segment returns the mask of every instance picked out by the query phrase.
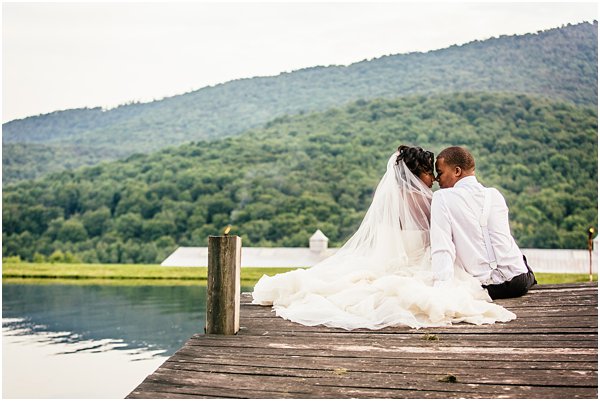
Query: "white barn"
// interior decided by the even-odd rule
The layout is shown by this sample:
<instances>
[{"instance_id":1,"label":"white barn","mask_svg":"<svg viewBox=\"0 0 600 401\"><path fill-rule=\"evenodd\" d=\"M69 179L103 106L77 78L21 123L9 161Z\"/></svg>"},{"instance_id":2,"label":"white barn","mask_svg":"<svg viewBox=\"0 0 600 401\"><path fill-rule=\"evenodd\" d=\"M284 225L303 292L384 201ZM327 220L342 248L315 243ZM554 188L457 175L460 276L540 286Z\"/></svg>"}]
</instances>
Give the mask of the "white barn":
<instances>
[{"instance_id":1,"label":"white barn","mask_svg":"<svg viewBox=\"0 0 600 401\"><path fill-rule=\"evenodd\" d=\"M308 248L290 247L242 247L241 263L242 267L281 267L288 268L313 266L336 252L339 248L328 248L328 238L318 229L310 238ZM546 273L578 273L585 274L589 273L589 250L553 249L522 249L523 253L527 258L529 264L535 272ZM161 266L184 267L206 267L208 263L208 247L179 247L161 263ZM596 238L593 243L594 249L592 253L592 269L594 273L598 273L598 239Z\"/></svg>"},{"instance_id":2,"label":"white barn","mask_svg":"<svg viewBox=\"0 0 600 401\"><path fill-rule=\"evenodd\" d=\"M241 263L242 267L309 267L314 265L335 253L338 248L328 248L328 238L318 229L309 239L309 248L289 247L242 247ZM179 247L166 259L161 264L161 266L184 267L206 267L208 264L208 247Z\"/></svg>"}]
</instances>

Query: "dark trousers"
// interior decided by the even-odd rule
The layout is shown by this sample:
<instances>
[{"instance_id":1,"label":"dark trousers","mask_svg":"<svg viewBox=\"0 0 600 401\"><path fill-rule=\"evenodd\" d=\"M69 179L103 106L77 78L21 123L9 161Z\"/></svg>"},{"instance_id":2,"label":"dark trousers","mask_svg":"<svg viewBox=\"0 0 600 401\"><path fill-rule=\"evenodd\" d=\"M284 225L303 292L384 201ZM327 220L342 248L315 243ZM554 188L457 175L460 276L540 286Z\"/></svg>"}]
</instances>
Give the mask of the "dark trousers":
<instances>
[{"instance_id":1,"label":"dark trousers","mask_svg":"<svg viewBox=\"0 0 600 401\"><path fill-rule=\"evenodd\" d=\"M534 273L528 264L525 256L522 257L529 272L516 276L510 280L503 283L484 286L483 287L487 289L489 294L492 299L510 298L519 297L527 293L530 288L535 284L537 284Z\"/></svg>"}]
</instances>

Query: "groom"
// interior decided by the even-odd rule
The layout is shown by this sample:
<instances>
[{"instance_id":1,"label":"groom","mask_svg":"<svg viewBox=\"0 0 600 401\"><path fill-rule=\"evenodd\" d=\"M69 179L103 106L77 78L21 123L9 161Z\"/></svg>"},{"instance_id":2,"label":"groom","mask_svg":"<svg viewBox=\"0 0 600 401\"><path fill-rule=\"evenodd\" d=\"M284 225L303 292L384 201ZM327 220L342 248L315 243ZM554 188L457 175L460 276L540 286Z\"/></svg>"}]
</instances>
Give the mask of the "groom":
<instances>
[{"instance_id":1,"label":"groom","mask_svg":"<svg viewBox=\"0 0 600 401\"><path fill-rule=\"evenodd\" d=\"M517 297L525 294L531 286L537 283L533 274L510 232L508 217L508 210L504 197L495 188L486 188L478 182L475 176L475 162L473 157L466 149L459 147L450 147L443 150L437 157L435 165L439 184L442 189L434 193L431 208L431 248L434 285L439 286L453 279L455 265L477 278L487 290L492 299Z\"/></svg>"}]
</instances>

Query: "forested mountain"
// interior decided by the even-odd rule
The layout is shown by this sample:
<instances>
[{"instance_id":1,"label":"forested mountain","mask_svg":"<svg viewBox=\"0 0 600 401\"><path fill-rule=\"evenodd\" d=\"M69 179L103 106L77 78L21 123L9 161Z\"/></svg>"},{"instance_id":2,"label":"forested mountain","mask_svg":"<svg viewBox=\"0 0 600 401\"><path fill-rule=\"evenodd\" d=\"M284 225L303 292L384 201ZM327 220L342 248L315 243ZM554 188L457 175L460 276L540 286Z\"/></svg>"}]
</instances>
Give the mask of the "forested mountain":
<instances>
[{"instance_id":1,"label":"forested mountain","mask_svg":"<svg viewBox=\"0 0 600 401\"><path fill-rule=\"evenodd\" d=\"M150 155L136 154L124 160L50 175L41 179L6 185L3 192L3 256L18 255L25 259L62 258L66 253L86 262L159 262L178 245L206 246L207 236L219 234L227 224L232 224L232 233L243 236L244 246L306 246L309 235L319 228L330 238L332 246L340 245L357 227L371 201L373 191L385 168L386 161L399 144L416 144L437 152L449 145L466 145L476 156L478 177L484 184L498 187L505 195L511 211L512 230L520 246L544 248L585 248L587 228L597 222L598 161L597 108L525 95L490 93L458 93L451 94L355 101L342 108L277 118L260 128L220 140L202 141L166 149Z\"/></svg>"},{"instance_id":2,"label":"forested mountain","mask_svg":"<svg viewBox=\"0 0 600 401\"><path fill-rule=\"evenodd\" d=\"M123 157L136 152L148 152L181 143L236 135L250 128L258 127L279 116L325 110L361 99L389 98L417 94L451 93L460 91L511 92L536 95L593 107L597 106L597 22L569 26L526 35L505 36L429 52L387 56L346 66L314 67L270 77L242 79L149 103L125 105L105 112L99 108L62 111L10 122L3 125L3 183L35 177L46 172Z\"/></svg>"}]
</instances>

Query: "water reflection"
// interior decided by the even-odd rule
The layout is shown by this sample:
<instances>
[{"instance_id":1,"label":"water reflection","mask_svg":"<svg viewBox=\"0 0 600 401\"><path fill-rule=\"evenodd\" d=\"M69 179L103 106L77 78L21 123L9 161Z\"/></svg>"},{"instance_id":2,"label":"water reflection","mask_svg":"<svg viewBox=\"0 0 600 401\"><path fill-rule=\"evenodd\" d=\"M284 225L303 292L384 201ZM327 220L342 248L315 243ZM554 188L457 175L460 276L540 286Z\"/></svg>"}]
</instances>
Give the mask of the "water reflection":
<instances>
[{"instance_id":1,"label":"water reflection","mask_svg":"<svg viewBox=\"0 0 600 401\"><path fill-rule=\"evenodd\" d=\"M2 395L6 398L123 398L170 356L192 335L203 331L206 305L206 287L200 283L192 285L113 285L95 284L91 285L10 283L2 282L3 354ZM244 286L243 291L251 290Z\"/></svg>"},{"instance_id":2,"label":"water reflection","mask_svg":"<svg viewBox=\"0 0 600 401\"><path fill-rule=\"evenodd\" d=\"M49 342L48 337L54 333L34 332L19 332L3 327L2 350L2 398L73 398L77 399L90 398L124 398L146 377L158 368L168 358L157 356L154 351L126 350L114 347L113 340L86 340L76 343ZM92 348L93 352L85 351Z\"/></svg>"},{"instance_id":3,"label":"water reflection","mask_svg":"<svg viewBox=\"0 0 600 401\"><path fill-rule=\"evenodd\" d=\"M55 285L3 284L2 303L3 326L15 333L47 333L44 337L48 342L77 343L87 340L112 340L112 346L128 349L160 350L160 354L171 355L193 334L203 331L205 315L206 287L201 285L173 286L146 285L132 286L106 285Z\"/></svg>"}]
</instances>

